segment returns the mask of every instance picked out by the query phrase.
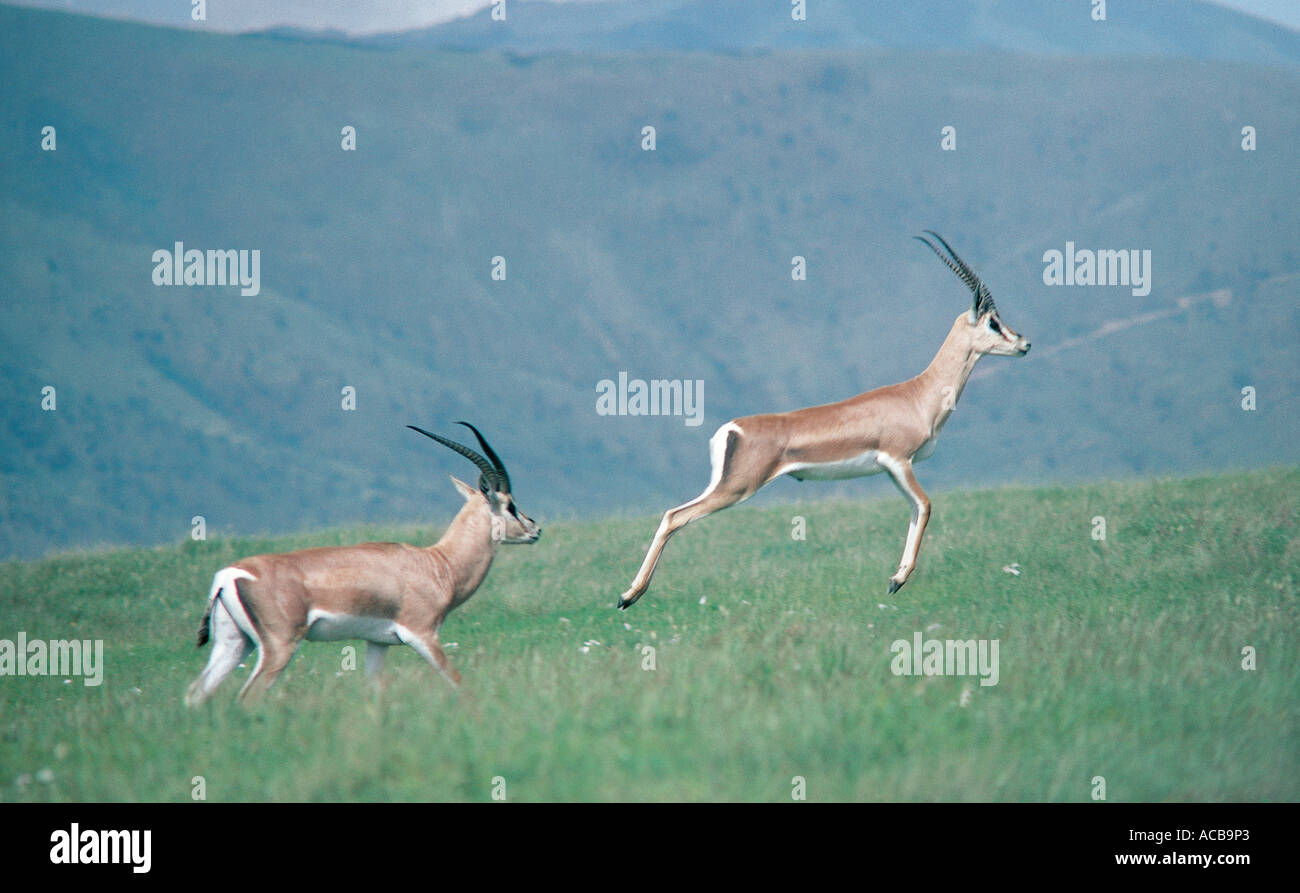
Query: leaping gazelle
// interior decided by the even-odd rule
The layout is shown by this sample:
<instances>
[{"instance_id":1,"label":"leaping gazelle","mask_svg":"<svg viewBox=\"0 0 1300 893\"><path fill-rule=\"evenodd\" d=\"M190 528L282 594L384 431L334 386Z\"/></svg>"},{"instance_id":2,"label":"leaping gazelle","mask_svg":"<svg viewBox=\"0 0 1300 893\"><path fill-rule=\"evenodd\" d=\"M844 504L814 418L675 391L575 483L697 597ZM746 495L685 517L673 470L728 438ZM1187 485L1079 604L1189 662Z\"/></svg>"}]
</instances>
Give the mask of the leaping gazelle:
<instances>
[{"instance_id":1,"label":"leaping gazelle","mask_svg":"<svg viewBox=\"0 0 1300 893\"><path fill-rule=\"evenodd\" d=\"M465 502L440 540L426 549L399 543L373 543L253 556L216 572L198 635L200 648L212 637L214 646L207 666L186 692L187 705L204 702L255 646L259 651L257 663L238 695L241 700L272 685L302 641L367 640L367 675L378 676L389 646L407 644L455 686L461 675L451 667L439 643L439 630L448 613L472 596L487 574L500 544L534 543L540 536L540 527L516 508L507 470L475 426L460 421L475 434L483 453L413 426L408 426L470 459L481 471L477 489L452 476Z\"/></svg>"},{"instance_id":2,"label":"leaping gazelle","mask_svg":"<svg viewBox=\"0 0 1300 893\"><path fill-rule=\"evenodd\" d=\"M902 559L890 581L889 592L894 594L911 575L930 513L930 502L913 473L913 463L928 458L978 359L983 355L1024 356L1031 344L1002 321L987 287L938 234L926 229L947 251L948 257L924 237L918 236L973 292L972 307L957 318L934 359L922 373L909 380L863 393L840 402L788 412L739 418L722 425L710 440L711 480L706 490L693 500L666 512L633 583L619 599L618 607L625 610L645 593L668 538L687 524L738 503L783 474L799 479L842 479L887 472L913 507Z\"/></svg>"}]
</instances>

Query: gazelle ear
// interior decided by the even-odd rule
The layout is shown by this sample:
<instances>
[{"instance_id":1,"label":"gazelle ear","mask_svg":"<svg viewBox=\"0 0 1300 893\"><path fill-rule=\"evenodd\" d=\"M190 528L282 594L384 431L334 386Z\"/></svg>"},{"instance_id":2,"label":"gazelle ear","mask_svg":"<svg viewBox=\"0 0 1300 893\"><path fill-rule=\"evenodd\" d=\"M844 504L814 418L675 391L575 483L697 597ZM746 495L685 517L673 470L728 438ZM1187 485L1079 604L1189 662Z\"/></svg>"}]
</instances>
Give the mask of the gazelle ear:
<instances>
[{"instance_id":1,"label":"gazelle ear","mask_svg":"<svg viewBox=\"0 0 1300 893\"><path fill-rule=\"evenodd\" d=\"M451 480L464 499L468 501L478 494L477 488L472 487L468 484L452 475L449 476Z\"/></svg>"}]
</instances>

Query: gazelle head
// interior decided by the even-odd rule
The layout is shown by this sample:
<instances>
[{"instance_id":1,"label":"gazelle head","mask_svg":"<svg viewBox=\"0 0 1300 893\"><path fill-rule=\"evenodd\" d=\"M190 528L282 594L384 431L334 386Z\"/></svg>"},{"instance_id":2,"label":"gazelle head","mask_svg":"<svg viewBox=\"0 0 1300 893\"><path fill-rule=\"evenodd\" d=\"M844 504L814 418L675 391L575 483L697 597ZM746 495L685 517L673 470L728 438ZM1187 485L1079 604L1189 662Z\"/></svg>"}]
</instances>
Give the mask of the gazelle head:
<instances>
[{"instance_id":1,"label":"gazelle head","mask_svg":"<svg viewBox=\"0 0 1300 893\"><path fill-rule=\"evenodd\" d=\"M974 350L980 355L1023 356L1030 350L1030 342L1002 321L989 289L975 273L959 258L944 239L932 230L924 230L926 234L934 236L947 252L947 256L927 239L921 236L913 237L925 243L971 290L973 297L971 310L965 315Z\"/></svg>"},{"instance_id":2,"label":"gazelle head","mask_svg":"<svg viewBox=\"0 0 1300 893\"><path fill-rule=\"evenodd\" d=\"M457 422L474 432L482 450L482 454L464 445L411 425L406 426L431 438L471 460L480 470L477 490L453 476L452 481L467 502L480 502L490 516L493 541L506 544L528 544L537 541L541 534L541 528L530 518L518 509L511 492L510 478L502 462L477 428L468 422Z\"/></svg>"}]
</instances>

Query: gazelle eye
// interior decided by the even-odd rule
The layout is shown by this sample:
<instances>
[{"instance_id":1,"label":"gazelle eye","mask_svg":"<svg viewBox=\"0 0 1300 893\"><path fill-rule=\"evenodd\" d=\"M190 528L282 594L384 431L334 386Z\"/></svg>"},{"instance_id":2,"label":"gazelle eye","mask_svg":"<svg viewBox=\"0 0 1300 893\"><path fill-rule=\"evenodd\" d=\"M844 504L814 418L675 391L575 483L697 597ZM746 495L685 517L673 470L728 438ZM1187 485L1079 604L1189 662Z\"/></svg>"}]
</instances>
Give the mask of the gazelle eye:
<instances>
[{"instance_id":1,"label":"gazelle eye","mask_svg":"<svg viewBox=\"0 0 1300 893\"><path fill-rule=\"evenodd\" d=\"M990 317L989 321L989 325L992 331L996 333L1001 334L1001 328L998 322L995 317Z\"/></svg>"}]
</instances>

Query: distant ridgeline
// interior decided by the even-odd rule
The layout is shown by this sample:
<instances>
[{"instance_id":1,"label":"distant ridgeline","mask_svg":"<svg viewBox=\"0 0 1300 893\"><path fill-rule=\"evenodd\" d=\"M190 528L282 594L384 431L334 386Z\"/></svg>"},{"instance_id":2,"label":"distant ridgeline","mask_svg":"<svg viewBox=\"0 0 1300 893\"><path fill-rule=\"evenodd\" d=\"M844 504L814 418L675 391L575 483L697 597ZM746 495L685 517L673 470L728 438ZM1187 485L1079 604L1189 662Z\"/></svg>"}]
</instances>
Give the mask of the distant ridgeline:
<instances>
[{"instance_id":1,"label":"distant ridgeline","mask_svg":"<svg viewBox=\"0 0 1300 893\"><path fill-rule=\"evenodd\" d=\"M869 3L858 0L763 0L628 0L600 4L528 2L485 7L476 14L424 29L357 38L353 42L383 46L411 46L465 50L506 50L516 52L737 51L856 48L861 49L948 50L1043 55L1096 56L1122 55L1212 59L1271 64L1300 64L1300 33L1202 0L1084 0L1055 3L1038 0L910 0L906 3ZM278 37L349 40L338 33L316 34L296 29L272 29Z\"/></svg>"}]
</instances>

